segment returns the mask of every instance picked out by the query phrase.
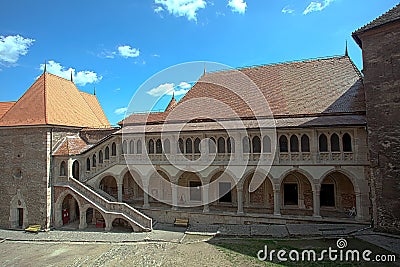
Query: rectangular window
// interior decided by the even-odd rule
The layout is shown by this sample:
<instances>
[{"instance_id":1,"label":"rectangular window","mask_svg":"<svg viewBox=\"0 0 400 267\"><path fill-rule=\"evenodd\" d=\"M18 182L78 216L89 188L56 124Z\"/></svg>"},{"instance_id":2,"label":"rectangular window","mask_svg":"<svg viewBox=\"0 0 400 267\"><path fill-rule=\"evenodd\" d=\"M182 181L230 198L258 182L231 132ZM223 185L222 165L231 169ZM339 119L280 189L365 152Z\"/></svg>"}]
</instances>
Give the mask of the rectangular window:
<instances>
[{"instance_id":1,"label":"rectangular window","mask_svg":"<svg viewBox=\"0 0 400 267\"><path fill-rule=\"evenodd\" d=\"M334 184L323 184L321 185L320 198L320 205L323 206L334 207L335 205L335 199L334 188Z\"/></svg>"},{"instance_id":2,"label":"rectangular window","mask_svg":"<svg viewBox=\"0 0 400 267\"><path fill-rule=\"evenodd\" d=\"M229 182L220 182L219 185L219 202L226 202L231 203L232 201L231 187L231 183Z\"/></svg>"},{"instance_id":3,"label":"rectangular window","mask_svg":"<svg viewBox=\"0 0 400 267\"><path fill-rule=\"evenodd\" d=\"M284 184L284 205L298 205L298 185L296 184Z\"/></svg>"},{"instance_id":4,"label":"rectangular window","mask_svg":"<svg viewBox=\"0 0 400 267\"><path fill-rule=\"evenodd\" d=\"M199 181L191 181L189 182L190 190L190 200L193 201L201 201L201 182Z\"/></svg>"}]
</instances>

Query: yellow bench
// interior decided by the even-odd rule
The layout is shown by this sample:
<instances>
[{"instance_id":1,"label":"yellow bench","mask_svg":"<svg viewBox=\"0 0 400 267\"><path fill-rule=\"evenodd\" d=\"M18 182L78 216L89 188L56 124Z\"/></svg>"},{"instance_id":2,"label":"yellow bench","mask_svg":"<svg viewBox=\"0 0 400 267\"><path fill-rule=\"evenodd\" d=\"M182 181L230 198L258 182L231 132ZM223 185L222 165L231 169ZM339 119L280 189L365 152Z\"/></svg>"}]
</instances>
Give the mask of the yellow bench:
<instances>
[{"instance_id":1,"label":"yellow bench","mask_svg":"<svg viewBox=\"0 0 400 267\"><path fill-rule=\"evenodd\" d=\"M25 229L25 232L38 233L41 229L41 225L31 225Z\"/></svg>"},{"instance_id":2,"label":"yellow bench","mask_svg":"<svg viewBox=\"0 0 400 267\"><path fill-rule=\"evenodd\" d=\"M176 226L187 227L189 224L189 220L187 219L180 219L176 218L174 222L174 226Z\"/></svg>"}]
</instances>

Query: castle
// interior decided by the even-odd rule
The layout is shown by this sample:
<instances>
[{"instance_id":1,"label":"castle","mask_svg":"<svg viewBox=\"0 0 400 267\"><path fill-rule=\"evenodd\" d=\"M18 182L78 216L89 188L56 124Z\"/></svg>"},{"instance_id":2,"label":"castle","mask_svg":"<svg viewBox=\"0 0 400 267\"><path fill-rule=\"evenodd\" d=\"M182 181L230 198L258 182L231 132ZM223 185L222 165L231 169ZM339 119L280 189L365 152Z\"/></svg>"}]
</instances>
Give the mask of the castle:
<instances>
[{"instance_id":1,"label":"castle","mask_svg":"<svg viewBox=\"0 0 400 267\"><path fill-rule=\"evenodd\" d=\"M178 218L189 219L190 223L218 224L311 222L324 223L373 223L374 229L400 234L399 188L400 111L400 4L392 9L353 33L353 38L363 51L363 72L359 72L346 52L344 56L284 63L205 73L178 103L173 96L165 111L130 115L121 122L118 128L111 127L95 95L81 92L72 81L44 72L17 102L0 102L0 155L2 160L0 195L0 228L24 228L32 224L39 224L46 229L72 223L81 229L97 226L109 230L116 226L123 226L136 231L151 231L154 221L172 223Z\"/></svg>"}]
</instances>

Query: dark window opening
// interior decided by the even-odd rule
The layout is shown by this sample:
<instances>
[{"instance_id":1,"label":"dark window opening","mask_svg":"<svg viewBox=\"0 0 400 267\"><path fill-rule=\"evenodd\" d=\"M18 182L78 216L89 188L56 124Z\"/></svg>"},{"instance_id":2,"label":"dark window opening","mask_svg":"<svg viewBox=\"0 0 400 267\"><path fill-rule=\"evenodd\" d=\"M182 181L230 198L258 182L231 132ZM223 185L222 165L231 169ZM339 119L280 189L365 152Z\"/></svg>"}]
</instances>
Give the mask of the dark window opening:
<instances>
[{"instance_id":1,"label":"dark window opening","mask_svg":"<svg viewBox=\"0 0 400 267\"><path fill-rule=\"evenodd\" d=\"M280 152L284 152L284 153L288 152L288 141L286 136L282 135L279 139L279 142Z\"/></svg>"},{"instance_id":2,"label":"dark window opening","mask_svg":"<svg viewBox=\"0 0 400 267\"><path fill-rule=\"evenodd\" d=\"M223 153L221 154L225 153L225 139L223 137L219 137L221 138L218 138L218 153Z\"/></svg>"},{"instance_id":3,"label":"dark window opening","mask_svg":"<svg viewBox=\"0 0 400 267\"><path fill-rule=\"evenodd\" d=\"M201 142L199 138L196 138L194 142L194 153L199 154L201 153L200 148L200 142Z\"/></svg>"},{"instance_id":4,"label":"dark window opening","mask_svg":"<svg viewBox=\"0 0 400 267\"><path fill-rule=\"evenodd\" d=\"M116 145L114 141L112 144L112 148L111 151L112 149L111 154L112 156L116 156Z\"/></svg>"},{"instance_id":5,"label":"dark window opening","mask_svg":"<svg viewBox=\"0 0 400 267\"><path fill-rule=\"evenodd\" d=\"M186 141L186 153L188 154L192 154L193 152L192 144L192 140L189 138L187 138Z\"/></svg>"},{"instance_id":6,"label":"dark window opening","mask_svg":"<svg viewBox=\"0 0 400 267\"><path fill-rule=\"evenodd\" d=\"M189 182L190 192L190 200L193 201L201 201L201 182L199 181L191 181Z\"/></svg>"},{"instance_id":7,"label":"dark window opening","mask_svg":"<svg viewBox=\"0 0 400 267\"><path fill-rule=\"evenodd\" d=\"M339 138L337 134L333 134L331 137L331 151L334 152L340 152L340 149Z\"/></svg>"},{"instance_id":8,"label":"dark window opening","mask_svg":"<svg viewBox=\"0 0 400 267\"><path fill-rule=\"evenodd\" d=\"M161 139L157 139L156 144L156 154L162 154L162 144Z\"/></svg>"},{"instance_id":9,"label":"dark window opening","mask_svg":"<svg viewBox=\"0 0 400 267\"><path fill-rule=\"evenodd\" d=\"M298 185L296 184L284 184L284 205L298 205Z\"/></svg>"},{"instance_id":10,"label":"dark window opening","mask_svg":"<svg viewBox=\"0 0 400 267\"><path fill-rule=\"evenodd\" d=\"M320 198L320 205L323 206L334 207L335 205L335 199L334 188L334 184L323 184L321 185Z\"/></svg>"},{"instance_id":11,"label":"dark window opening","mask_svg":"<svg viewBox=\"0 0 400 267\"><path fill-rule=\"evenodd\" d=\"M263 141L263 152L266 153L271 153L271 140L269 136L264 136Z\"/></svg>"},{"instance_id":12,"label":"dark window opening","mask_svg":"<svg viewBox=\"0 0 400 267\"><path fill-rule=\"evenodd\" d=\"M343 142L343 151L346 152L352 152L352 149L351 136L347 133L346 132L343 136L342 140Z\"/></svg>"},{"instance_id":13,"label":"dark window opening","mask_svg":"<svg viewBox=\"0 0 400 267\"><path fill-rule=\"evenodd\" d=\"M228 203L232 202L231 184L230 182L220 182L219 185L219 202L228 202Z\"/></svg>"},{"instance_id":14,"label":"dark window opening","mask_svg":"<svg viewBox=\"0 0 400 267\"><path fill-rule=\"evenodd\" d=\"M309 137L305 134L303 134L301 138L301 151L304 152L310 152L310 150Z\"/></svg>"},{"instance_id":15,"label":"dark window opening","mask_svg":"<svg viewBox=\"0 0 400 267\"><path fill-rule=\"evenodd\" d=\"M319 151L322 152L328 152L328 147L327 138L325 134L321 134L319 137Z\"/></svg>"},{"instance_id":16,"label":"dark window opening","mask_svg":"<svg viewBox=\"0 0 400 267\"><path fill-rule=\"evenodd\" d=\"M298 139L296 135L292 135L290 138L290 151L293 152L299 152L299 144Z\"/></svg>"},{"instance_id":17,"label":"dark window opening","mask_svg":"<svg viewBox=\"0 0 400 267\"><path fill-rule=\"evenodd\" d=\"M261 141L259 137L258 136L254 136L256 137L253 137L252 141L252 145L253 153L261 153Z\"/></svg>"},{"instance_id":18,"label":"dark window opening","mask_svg":"<svg viewBox=\"0 0 400 267\"><path fill-rule=\"evenodd\" d=\"M109 149L108 145L105 149L105 159L108 160L109 160Z\"/></svg>"},{"instance_id":19,"label":"dark window opening","mask_svg":"<svg viewBox=\"0 0 400 267\"><path fill-rule=\"evenodd\" d=\"M148 153L150 154L154 154L154 142L151 138L148 143Z\"/></svg>"}]
</instances>

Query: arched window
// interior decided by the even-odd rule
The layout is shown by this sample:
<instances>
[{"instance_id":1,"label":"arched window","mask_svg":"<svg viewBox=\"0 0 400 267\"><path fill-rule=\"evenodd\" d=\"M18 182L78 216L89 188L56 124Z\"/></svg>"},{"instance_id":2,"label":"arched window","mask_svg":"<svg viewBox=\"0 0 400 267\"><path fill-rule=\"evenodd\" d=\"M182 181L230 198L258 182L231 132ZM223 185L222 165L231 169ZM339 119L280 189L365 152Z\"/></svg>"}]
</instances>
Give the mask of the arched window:
<instances>
[{"instance_id":1,"label":"arched window","mask_svg":"<svg viewBox=\"0 0 400 267\"><path fill-rule=\"evenodd\" d=\"M73 178L78 179L79 179L79 172L80 174L79 165L79 161L77 160L75 160L72 165L72 174Z\"/></svg>"},{"instance_id":2,"label":"arched window","mask_svg":"<svg viewBox=\"0 0 400 267\"><path fill-rule=\"evenodd\" d=\"M217 152L220 153L225 153L225 139L223 137L219 137L217 143Z\"/></svg>"},{"instance_id":3,"label":"arched window","mask_svg":"<svg viewBox=\"0 0 400 267\"><path fill-rule=\"evenodd\" d=\"M328 147L327 138L325 134L321 134L319 137L319 151L322 152L326 152L328 151Z\"/></svg>"},{"instance_id":4,"label":"arched window","mask_svg":"<svg viewBox=\"0 0 400 267\"><path fill-rule=\"evenodd\" d=\"M334 152L340 152L339 136L335 133L331 135L331 151Z\"/></svg>"},{"instance_id":5,"label":"arched window","mask_svg":"<svg viewBox=\"0 0 400 267\"><path fill-rule=\"evenodd\" d=\"M301 151L304 152L310 152L310 148L309 139L308 135L304 134L303 134L301 138Z\"/></svg>"},{"instance_id":6,"label":"arched window","mask_svg":"<svg viewBox=\"0 0 400 267\"><path fill-rule=\"evenodd\" d=\"M184 142L182 138L179 138L178 141L178 149L181 154L185 153L184 152Z\"/></svg>"},{"instance_id":7,"label":"arched window","mask_svg":"<svg viewBox=\"0 0 400 267\"><path fill-rule=\"evenodd\" d=\"M66 176L66 165L65 161L62 161L60 165L60 176Z\"/></svg>"},{"instance_id":8,"label":"arched window","mask_svg":"<svg viewBox=\"0 0 400 267\"><path fill-rule=\"evenodd\" d=\"M136 144L136 148L137 154L142 154L142 144L141 140L137 140Z\"/></svg>"},{"instance_id":9,"label":"arched window","mask_svg":"<svg viewBox=\"0 0 400 267\"><path fill-rule=\"evenodd\" d=\"M108 160L109 160L109 149L108 145L105 149L105 159Z\"/></svg>"},{"instance_id":10,"label":"arched window","mask_svg":"<svg viewBox=\"0 0 400 267\"><path fill-rule=\"evenodd\" d=\"M122 154L127 154L127 141L125 140L123 141L122 150Z\"/></svg>"},{"instance_id":11,"label":"arched window","mask_svg":"<svg viewBox=\"0 0 400 267\"><path fill-rule=\"evenodd\" d=\"M243 137L242 141L242 145L243 153L250 153L250 140L248 136L244 136L246 137Z\"/></svg>"},{"instance_id":12,"label":"arched window","mask_svg":"<svg viewBox=\"0 0 400 267\"><path fill-rule=\"evenodd\" d=\"M116 156L116 145L114 141L112 144L112 149L111 147L112 152L111 150L111 156Z\"/></svg>"},{"instance_id":13,"label":"arched window","mask_svg":"<svg viewBox=\"0 0 400 267\"><path fill-rule=\"evenodd\" d=\"M196 138L194 142L194 153L199 154L201 153L200 146L201 140L198 138Z\"/></svg>"},{"instance_id":14,"label":"arched window","mask_svg":"<svg viewBox=\"0 0 400 267\"><path fill-rule=\"evenodd\" d=\"M235 142L234 138L230 137L227 140L227 152L230 153L235 153Z\"/></svg>"},{"instance_id":15,"label":"arched window","mask_svg":"<svg viewBox=\"0 0 400 267\"><path fill-rule=\"evenodd\" d=\"M89 171L90 171L91 165L90 164L90 160L91 159L87 158L86 163L86 170Z\"/></svg>"},{"instance_id":16,"label":"arched window","mask_svg":"<svg viewBox=\"0 0 400 267\"><path fill-rule=\"evenodd\" d=\"M279 141L280 152L288 152L288 141L286 136L285 135L281 135L283 136L280 136Z\"/></svg>"},{"instance_id":17,"label":"arched window","mask_svg":"<svg viewBox=\"0 0 400 267\"><path fill-rule=\"evenodd\" d=\"M156 154L162 154L162 144L161 139L157 139L156 142Z\"/></svg>"},{"instance_id":18,"label":"arched window","mask_svg":"<svg viewBox=\"0 0 400 267\"><path fill-rule=\"evenodd\" d=\"M211 137L209 140L209 153L216 153L216 142L215 138Z\"/></svg>"},{"instance_id":19,"label":"arched window","mask_svg":"<svg viewBox=\"0 0 400 267\"><path fill-rule=\"evenodd\" d=\"M252 140L252 149L253 153L261 153L261 141L259 137L258 136L254 136Z\"/></svg>"},{"instance_id":20,"label":"arched window","mask_svg":"<svg viewBox=\"0 0 400 267\"><path fill-rule=\"evenodd\" d=\"M186 153L189 154L193 153L192 141L191 138L187 138L186 141Z\"/></svg>"},{"instance_id":21,"label":"arched window","mask_svg":"<svg viewBox=\"0 0 400 267\"><path fill-rule=\"evenodd\" d=\"M129 154L134 154L134 141L132 140L130 140L129 147Z\"/></svg>"},{"instance_id":22,"label":"arched window","mask_svg":"<svg viewBox=\"0 0 400 267\"><path fill-rule=\"evenodd\" d=\"M342 138L343 146L343 151L346 152L350 152L352 151L352 147L351 136L347 133L345 133Z\"/></svg>"},{"instance_id":23,"label":"arched window","mask_svg":"<svg viewBox=\"0 0 400 267\"><path fill-rule=\"evenodd\" d=\"M299 152L299 144L298 137L296 135L292 135L290 138L290 151L293 152Z\"/></svg>"},{"instance_id":24,"label":"arched window","mask_svg":"<svg viewBox=\"0 0 400 267\"><path fill-rule=\"evenodd\" d=\"M263 152L266 153L271 153L271 140L269 136L267 135L263 137Z\"/></svg>"},{"instance_id":25,"label":"arched window","mask_svg":"<svg viewBox=\"0 0 400 267\"><path fill-rule=\"evenodd\" d=\"M92 157L92 166L95 167L96 167L96 157L95 153Z\"/></svg>"},{"instance_id":26,"label":"arched window","mask_svg":"<svg viewBox=\"0 0 400 267\"><path fill-rule=\"evenodd\" d=\"M164 147L163 145L164 152L165 154L169 154L170 152L170 143L169 139L165 139L164 142Z\"/></svg>"},{"instance_id":27,"label":"arched window","mask_svg":"<svg viewBox=\"0 0 400 267\"><path fill-rule=\"evenodd\" d=\"M99 163L102 164L103 162L103 153L101 149L99 152Z\"/></svg>"},{"instance_id":28,"label":"arched window","mask_svg":"<svg viewBox=\"0 0 400 267\"><path fill-rule=\"evenodd\" d=\"M151 138L148 142L148 153L150 154L154 154L154 142Z\"/></svg>"}]
</instances>

